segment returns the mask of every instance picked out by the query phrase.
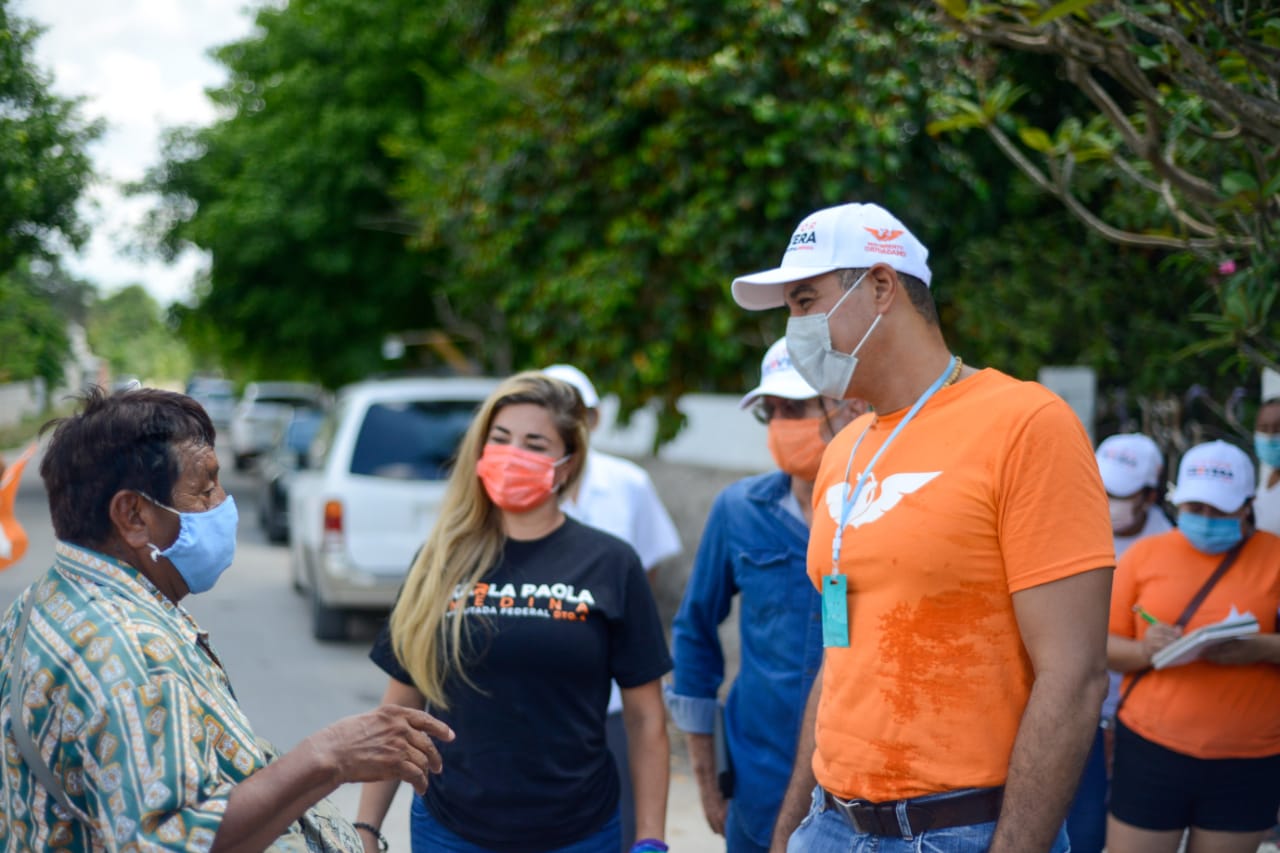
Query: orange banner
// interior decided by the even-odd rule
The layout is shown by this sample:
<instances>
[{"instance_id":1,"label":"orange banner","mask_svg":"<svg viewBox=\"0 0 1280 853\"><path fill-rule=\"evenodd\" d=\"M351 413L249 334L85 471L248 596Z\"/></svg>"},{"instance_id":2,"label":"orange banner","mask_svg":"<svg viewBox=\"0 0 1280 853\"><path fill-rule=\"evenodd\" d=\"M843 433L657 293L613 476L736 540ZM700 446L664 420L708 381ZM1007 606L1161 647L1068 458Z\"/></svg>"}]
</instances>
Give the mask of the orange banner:
<instances>
[{"instance_id":1,"label":"orange banner","mask_svg":"<svg viewBox=\"0 0 1280 853\"><path fill-rule=\"evenodd\" d=\"M28 544L27 534L18 522L15 515L15 501L18 488L24 468L36 450L36 444L32 443L11 466L5 467L0 475L0 572L18 562L26 552Z\"/></svg>"}]
</instances>

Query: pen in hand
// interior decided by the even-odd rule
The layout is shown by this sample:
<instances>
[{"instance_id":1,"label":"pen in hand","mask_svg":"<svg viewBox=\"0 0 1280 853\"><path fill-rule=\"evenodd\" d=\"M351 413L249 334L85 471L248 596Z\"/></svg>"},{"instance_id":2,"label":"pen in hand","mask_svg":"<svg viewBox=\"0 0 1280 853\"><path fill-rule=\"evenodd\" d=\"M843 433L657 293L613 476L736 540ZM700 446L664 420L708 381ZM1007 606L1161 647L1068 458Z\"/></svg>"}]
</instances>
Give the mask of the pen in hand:
<instances>
[{"instance_id":1,"label":"pen in hand","mask_svg":"<svg viewBox=\"0 0 1280 853\"><path fill-rule=\"evenodd\" d=\"M1132 608L1133 612L1137 613L1141 618L1149 624L1154 625L1159 624L1159 620L1148 612L1139 604L1134 604Z\"/></svg>"}]
</instances>

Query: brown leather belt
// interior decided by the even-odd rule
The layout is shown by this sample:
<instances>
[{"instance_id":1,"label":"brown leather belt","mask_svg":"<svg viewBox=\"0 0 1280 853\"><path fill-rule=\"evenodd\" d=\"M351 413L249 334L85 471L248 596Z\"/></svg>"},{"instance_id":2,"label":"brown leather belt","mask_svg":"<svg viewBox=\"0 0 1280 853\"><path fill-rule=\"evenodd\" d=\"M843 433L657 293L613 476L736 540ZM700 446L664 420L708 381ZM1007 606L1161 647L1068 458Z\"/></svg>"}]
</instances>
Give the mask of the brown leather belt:
<instances>
[{"instance_id":1,"label":"brown leather belt","mask_svg":"<svg viewBox=\"0 0 1280 853\"><path fill-rule=\"evenodd\" d=\"M911 799L876 803L859 799L844 801L824 790L826 804L844 815L856 832L898 838L914 838L926 830L985 823L998 819L1003 797L1003 787L989 787L939 799Z\"/></svg>"}]
</instances>

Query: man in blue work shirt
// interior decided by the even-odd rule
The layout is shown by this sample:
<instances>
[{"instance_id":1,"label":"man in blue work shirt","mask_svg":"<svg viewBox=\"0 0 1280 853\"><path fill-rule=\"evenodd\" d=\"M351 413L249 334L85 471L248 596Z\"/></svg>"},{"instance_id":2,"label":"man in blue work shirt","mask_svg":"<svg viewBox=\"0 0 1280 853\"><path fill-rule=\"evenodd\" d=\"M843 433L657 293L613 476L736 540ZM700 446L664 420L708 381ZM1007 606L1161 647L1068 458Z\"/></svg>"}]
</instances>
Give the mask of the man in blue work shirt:
<instances>
[{"instance_id":1,"label":"man in blue work shirt","mask_svg":"<svg viewBox=\"0 0 1280 853\"><path fill-rule=\"evenodd\" d=\"M867 409L863 403L822 397L794 370L783 338L770 347L763 361L761 383L741 400L769 427L769 449L781 470L740 480L721 492L713 505L673 630L675 678L667 698L675 724L687 734L690 757L709 826L725 838L728 852L767 851L774 821L791 773L805 700L823 658L820 599L806 573L806 552L812 509L813 484L826 443L851 419ZM739 595L740 669L726 703L723 728L733 772L732 797L727 801L719 786L713 730L718 715L717 692L724 679L724 659L717 628L728 615L734 595Z\"/></svg>"}]
</instances>

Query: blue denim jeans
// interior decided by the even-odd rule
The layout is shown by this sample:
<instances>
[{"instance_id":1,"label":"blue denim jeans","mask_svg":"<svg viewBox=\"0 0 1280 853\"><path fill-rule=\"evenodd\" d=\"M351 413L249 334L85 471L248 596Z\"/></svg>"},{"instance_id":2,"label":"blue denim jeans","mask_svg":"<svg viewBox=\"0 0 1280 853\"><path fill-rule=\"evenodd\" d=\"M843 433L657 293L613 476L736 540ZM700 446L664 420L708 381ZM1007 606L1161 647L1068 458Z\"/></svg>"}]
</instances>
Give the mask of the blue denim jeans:
<instances>
[{"instance_id":1,"label":"blue denim jeans","mask_svg":"<svg viewBox=\"0 0 1280 853\"><path fill-rule=\"evenodd\" d=\"M411 808L411 848L414 853L501 853L471 843L452 832L439 823L424 805L420 797L415 796ZM620 815L615 811L613 817L596 833L570 845L546 851L548 853L617 853L621 844Z\"/></svg>"},{"instance_id":2,"label":"blue denim jeans","mask_svg":"<svg viewBox=\"0 0 1280 853\"><path fill-rule=\"evenodd\" d=\"M910 839L894 838L855 832L844 814L827 806L821 788L815 788L812 805L808 815L788 840L788 853L984 853L989 849L996 825L995 821L971 825L930 830ZM1065 827L1060 830L1050 853L1070 853ZM952 792L919 798L921 802L953 796Z\"/></svg>"}]
</instances>

